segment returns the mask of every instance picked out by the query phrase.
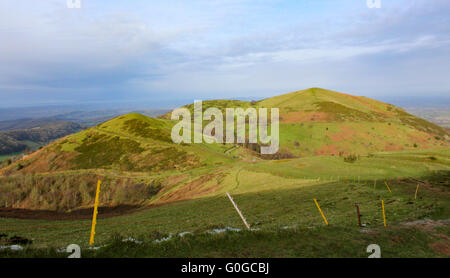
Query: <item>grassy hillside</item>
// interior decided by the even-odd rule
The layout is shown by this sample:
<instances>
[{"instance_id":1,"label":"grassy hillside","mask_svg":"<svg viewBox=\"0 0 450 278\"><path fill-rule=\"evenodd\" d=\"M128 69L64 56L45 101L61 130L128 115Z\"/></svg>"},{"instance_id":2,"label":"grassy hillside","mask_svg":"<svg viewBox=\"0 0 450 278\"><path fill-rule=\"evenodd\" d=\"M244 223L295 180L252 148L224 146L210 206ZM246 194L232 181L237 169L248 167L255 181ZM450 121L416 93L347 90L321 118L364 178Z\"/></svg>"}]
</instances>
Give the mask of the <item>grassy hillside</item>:
<instances>
[{"instance_id":1,"label":"grassy hillside","mask_svg":"<svg viewBox=\"0 0 450 278\"><path fill-rule=\"evenodd\" d=\"M270 98L256 102L216 100L203 102L203 110L212 107L220 108L224 112L225 108L240 107L245 109L251 107L256 108L280 108L280 152L298 156L333 155L366 154L373 152L438 148L444 148L449 147L449 132L444 128L416 117L395 106L364 97L354 96L318 88L306 89ZM185 106L193 113L193 104ZM170 120L170 113L162 117Z\"/></svg>"},{"instance_id":2,"label":"grassy hillside","mask_svg":"<svg viewBox=\"0 0 450 278\"><path fill-rule=\"evenodd\" d=\"M218 145L205 146L201 145L177 145L172 143L170 136L172 122L148 117L134 113L122 116L76 134L61 139L24 159L2 170L5 174L54 172L64 170L93 169L109 169L121 171L149 172L156 173L163 171L181 171L217 162L222 163L230 158L220 155L226 150L226 146ZM210 159L212 155L218 158Z\"/></svg>"},{"instance_id":3,"label":"grassy hillside","mask_svg":"<svg viewBox=\"0 0 450 278\"><path fill-rule=\"evenodd\" d=\"M443 235L448 234L448 226L435 223L432 230L423 230L414 221L426 219L438 220L450 218L449 172L450 166L448 150L446 153L434 152L420 152L386 153L376 157L367 157L352 163L341 163L337 160L321 161L326 157L316 157L316 161L304 159L295 159L269 165L274 162L262 161L272 171L243 163L228 169L225 176L212 182L210 178L194 183L197 177L187 176L178 183L166 186L156 195L148 199L149 209L122 216L105 217L106 208L100 209L96 238L96 246L109 246L86 256L176 256L208 256L212 257L235 256L242 257L265 256L323 256L328 257L339 256L364 257L366 245L376 242L381 245L385 256L448 256L444 247L449 244ZM27 219L0 218L0 233L35 239L32 248L50 247L54 250L72 243L87 247L90 229L90 214L85 219L57 221L46 218L33 220ZM224 193L229 191L254 231L244 233L245 227ZM200 198L183 199L186 189L194 190L201 188L219 187ZM221 229L226 227L241 229L241 233L209 234L213 229ZM359 203L365 228L358 228L354 203ZM124 250L121 241L131 237L144 241L144 245L129 243ZM314 203L316 197L330 225L326 227ZM381 207L381 199L385 202L387 222L387 228L384 228ZM174 234L174 239L159 245L152 241L163 238ZM285 164L301 165L306 169L299 173ZM104 195L109 193L110 181L105 180ZM418 199L414 198L417 184L420 184ZM336 172L332 172L316 169L317 165ZM182 238L175 235L186 232L192 232ZM292 239L291 236L300 236L302 242ZM265 252L261 247L262 241L266 241ZM392 192L388 191L384 181L388 183ZM229 242L229 249L220 247ZM201 243L206 244L204 248L196 248ZM290 245L300 243L301 249ZM341 176L334 176L337 171Z\"/></svg>"},{"instance_id":4,"label":"grassy hillside","mask_svg":"<svg viewBox=\"0 0 450 278\"><path fill-rule=\"evenodd\" d=\"M94 190L95 177L108 180L111 187L102 203L111 206L123 204L141 204L159 191L154 189L155 184L169 187L180 179L175 177L190 170L208 171L234 162L233 156L224 153L233 146L221 145L177 145L172 143L170 133L173 122L159 119L155 119L134 113L118 117L95 127L61 139L16 162L4 164L8 165L0 171L5 178L0 178L0 191L4 193L0 199L1 207L8 207L65 211L86 206L92 205Z\"/></svg>"}]
</instances>

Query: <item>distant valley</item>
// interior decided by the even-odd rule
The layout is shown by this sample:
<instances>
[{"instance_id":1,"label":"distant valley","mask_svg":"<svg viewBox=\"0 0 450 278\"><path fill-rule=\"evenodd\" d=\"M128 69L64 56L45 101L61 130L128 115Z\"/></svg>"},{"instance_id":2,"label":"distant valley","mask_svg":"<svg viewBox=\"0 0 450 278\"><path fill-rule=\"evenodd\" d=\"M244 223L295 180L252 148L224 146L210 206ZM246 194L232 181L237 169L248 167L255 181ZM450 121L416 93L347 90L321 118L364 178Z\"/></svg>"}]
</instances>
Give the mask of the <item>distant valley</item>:
<instances>
[{"instance_id":1,"label":"distant valley","mask_svg":"<svg viewBox=\"0 0 450 278\"><path fill-rule=\"evenodd\" d=\"M63 137L70 134L78 132L84 129L84 126L77 123L64 121L55 121L35 120L31 120L27 121L22 121L16 125L22 128L13 130L14 126L12 122L8 122L0 123L0 155L8 155L22 152L27 150L31 151L47 144L53 140Z\"/></svg>"},{"instance_id":2,"label":"distant valley","mask_svg":"<svg viewBox=\"0 0 450 278\"><path fill-rule=\"evenodd\" d=\"M426 120L432 122L448 129L450 129L450 107L423 107L425 108L417 107L408 107L404 109L408 111L408 112Z\"/></svg>"}]
</instances>

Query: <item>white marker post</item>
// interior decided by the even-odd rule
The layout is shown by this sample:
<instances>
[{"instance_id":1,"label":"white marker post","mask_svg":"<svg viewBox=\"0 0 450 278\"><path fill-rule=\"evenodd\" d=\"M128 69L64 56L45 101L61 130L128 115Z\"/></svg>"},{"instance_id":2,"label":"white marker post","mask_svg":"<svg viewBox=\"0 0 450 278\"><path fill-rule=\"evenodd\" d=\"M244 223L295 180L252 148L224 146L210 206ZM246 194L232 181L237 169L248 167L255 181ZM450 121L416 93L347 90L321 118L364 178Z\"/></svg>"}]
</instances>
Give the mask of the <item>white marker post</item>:
<instances>
[{"instance_id":1,"label":"white marker post","mask_svg":"<svg viewBox=\"0 0 450 278\"><path fill-rule=\"evenodd\" d=\"M244 223L248 230L249 228L250 230L250 227L246 220L237 206L228 192L226 192L226 193L228 197L232 203L234 207L238 213Z\"/></svg>"}]
</instances>

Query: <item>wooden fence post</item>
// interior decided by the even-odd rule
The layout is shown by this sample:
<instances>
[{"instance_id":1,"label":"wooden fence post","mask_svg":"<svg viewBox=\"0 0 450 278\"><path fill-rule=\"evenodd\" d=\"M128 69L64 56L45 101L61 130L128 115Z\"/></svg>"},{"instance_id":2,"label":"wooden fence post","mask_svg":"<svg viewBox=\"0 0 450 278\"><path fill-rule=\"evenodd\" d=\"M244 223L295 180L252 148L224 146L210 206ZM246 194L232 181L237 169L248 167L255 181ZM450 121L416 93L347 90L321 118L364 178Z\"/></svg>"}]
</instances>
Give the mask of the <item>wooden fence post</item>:
<instances>
[{"instance_id":1,"label":"wooden fence post","mask_svg":"<svg viewBox=\"0 0 450 278\"><path fill-rule=\"evenodd\" d=\"M227 195L231 202L241 218L248 230L249 228L250 230L250 227L246 220L237 206L232 198L228 192L226 192Z\"/></svg>"}]
</instances>

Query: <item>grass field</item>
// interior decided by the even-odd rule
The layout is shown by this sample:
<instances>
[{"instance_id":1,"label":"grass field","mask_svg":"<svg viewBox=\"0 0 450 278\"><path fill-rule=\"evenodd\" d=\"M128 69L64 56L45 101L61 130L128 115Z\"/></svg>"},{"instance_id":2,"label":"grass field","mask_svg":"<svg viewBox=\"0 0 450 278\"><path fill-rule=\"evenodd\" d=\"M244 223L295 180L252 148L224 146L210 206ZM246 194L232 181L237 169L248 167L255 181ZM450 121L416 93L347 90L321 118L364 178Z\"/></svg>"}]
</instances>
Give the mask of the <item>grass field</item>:
<instances>
[{"instance_id":1,"label":"grass field","mask_svg":"<svg viewBox=\"0 0 450 278\"><path fill-rule=\"evenodd\" d=\"M155 243L154 239L159 236L157 233L149 234L140 242L126 241L125 237L116 235L106 242L106 246L97 250L83 248L81 252L82 258L134 258L138 257L155 258L175 258L179 257L192 258L218 257L237 258L250 258L254 257L263 258L307 258L311 257L322 258L326 257L347 258L366 258L371 254L366 252L368 245L376 243L380 246L382 258L418 258L449 257L442 248L446 243L441 241L442 235L447 235L450 231L449 227L437 227L430 232L417 228L404 226L396 228L382 228L374 229L369 232L357 228L331 227L319 227L311 229L300 228L294 229L273 231L241 232L226 232L216 235L206 233L176 237L170 241ZM53 248L36 249L28 248L21 252L11 251L2 251L1 256L9 258L66 258L69 254Z\"/></svg>"},{"instance_id":2,"label":"grass field","mask_svg":"<svg viewBox=\"0 0 450 278\"><path fill-rule=\"evenodd\" d=\"M99 211L95 246L122 246L113 252L107 247L102 251L91 252L89 256L191 256L313 256L363 256L366 243L375 240L394 246L386 253L392 256L404 256L413 251L418 256L445 256L445 252L440 254L430 246L439 242L439 234L448 236L449 230L445 227L439 229L436 236L417 229L402 227L399 223L427 219L450 219L450 199L449 176L450 164L448 151L419 151L415 152L381 153L349 163L338 157L316 157L276 161L262 161L255 163L239 163L232 166L224 166L227 175L221 180L219 189L202 197L157 206L130 214L103 219ZM0 233L33 239L32 249L22 255L36 256L36 247L56 256L53 250L75 243L84 248L88 246L91 223L90 219L58 221L0 218ZM206 233L213 229L231 227L246 230L244 225L225 195L226 190L231 194L254 231L213 235ZM191 231L192 235L162 243L162 252L152 240ZM117 237L134 238L143 241L148 250L141 245L119 244ZM361 233L355 213L355 203L359 203L363 222L368 233ZM316 197L330 225L326 228L314 202ZM381 199L385 202L387 222L387 229L383 225ZM199 247L202 242L217 243L217 249ZM424 182L419 188L418 199L414 199L417 183L409 176ZM424 238L420 245L404 235L412 233L416 238ZM255 251L242 250L248 240ZM344 244L342 238L352 238L345 249L340 247ZM159 204L158 198L151 200L149 204ZM281 237L281 241L266 239L270 237ZM291 248L281 248L292 244L299 244ZM0 256L16 256L8 252ZM385 179L391 190L391 194L384 183ZM400 242L391 241L393 235ZM227 242L231 244L230 249L225 248ZM267 242L266 249L262 248L263 242ZM332 240L336 238L341 238L338 242Z\"/></svg>"}]
</instances>

